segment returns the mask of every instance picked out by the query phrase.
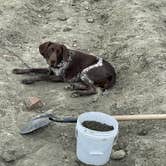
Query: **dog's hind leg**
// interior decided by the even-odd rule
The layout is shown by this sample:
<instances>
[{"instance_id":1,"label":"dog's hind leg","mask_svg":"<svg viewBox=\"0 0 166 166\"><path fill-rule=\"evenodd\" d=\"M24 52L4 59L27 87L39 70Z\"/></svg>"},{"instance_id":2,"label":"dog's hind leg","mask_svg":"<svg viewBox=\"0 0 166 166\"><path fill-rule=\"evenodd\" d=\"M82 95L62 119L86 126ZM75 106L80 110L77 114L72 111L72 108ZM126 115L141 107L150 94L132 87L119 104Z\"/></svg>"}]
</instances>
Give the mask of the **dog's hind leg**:
<instances>
[{"instance_id":1,"label":"dog's hind leg","mask_svg":"<svg viewBox=\"0 0 166 166\"><path fill-rule=\"evenodd\" d=\"M82 96L86 96L94 94L98 93L97 92L96 88L93 81L88 77L87 73L81 73L81 76L80 77L82 81L86 86L87 87L86 90L76 90L76 91L72 93L72 97Z\"/></svg>"},{"instance_id":2,"label":"dog's hind leg","mask_svg":"<svg viewBox=\"0 0 166 166\"><path fill-rule=\"evenodd\" d=\"M17 69L13 69L12 72L15 74L32 74L30 73L39 74L49 74L50 72L51 71L47 68L35 68L25 69L21 69L15 68Z\"/></svg>"},{"instance_id":3,"label":"dog's hind leg","mask_svg":"<svg viewBox=\"0 0 166 166\"><path fill-rule=\"evenodd\" d=\"M94 89L95 88L91 88L87 90L78 90L74 91L71 95L71 97L85 96L87 96L92 95L97 93L96 88Z\"/></svg>"},{"instance_id":4,"label":"dog's hind leg","mask_svg":"<svg viewBox=\"0 0 166 166\"><path fill-rule=\"evenodd\" d=\"M80 82L81 83L70 83L70 85L65 86L65 90L88 90L88 86Z\"/></svg>"}]
</instances>

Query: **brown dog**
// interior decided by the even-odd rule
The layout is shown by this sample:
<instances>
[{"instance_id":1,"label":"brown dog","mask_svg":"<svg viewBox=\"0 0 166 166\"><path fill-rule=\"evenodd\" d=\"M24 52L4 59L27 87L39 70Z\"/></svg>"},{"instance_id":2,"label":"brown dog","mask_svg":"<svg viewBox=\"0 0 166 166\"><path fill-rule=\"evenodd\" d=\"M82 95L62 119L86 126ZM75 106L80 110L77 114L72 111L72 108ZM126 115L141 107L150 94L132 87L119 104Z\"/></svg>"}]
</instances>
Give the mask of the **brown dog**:
<instances>
[{"instance_id":1,"label":"brown dog","mask_svg":"<svg viewBox=\"0 0 166 166\"><path fill-rule=\"evenodd\" d=\"M57 43L49 42L45 42L39 46L39 50L41 55L45 58L50 68L42 68L20 69L14 69L12 73L19 74L31 74L29 73L41 74L28 79L21 80L23 84L31 84L37 81L42 81L65 82L69 82L71 86L68 86L68 89L75 90L72 94L73 97L80 96L95 94L96 92L96 86L101 87L103 90L111 88L115 84L116 78L116 74L114 69L111 64L101 58L91 55L83 53L78 51L67 49L66 46Z\"/></svg>"}]
</instances>

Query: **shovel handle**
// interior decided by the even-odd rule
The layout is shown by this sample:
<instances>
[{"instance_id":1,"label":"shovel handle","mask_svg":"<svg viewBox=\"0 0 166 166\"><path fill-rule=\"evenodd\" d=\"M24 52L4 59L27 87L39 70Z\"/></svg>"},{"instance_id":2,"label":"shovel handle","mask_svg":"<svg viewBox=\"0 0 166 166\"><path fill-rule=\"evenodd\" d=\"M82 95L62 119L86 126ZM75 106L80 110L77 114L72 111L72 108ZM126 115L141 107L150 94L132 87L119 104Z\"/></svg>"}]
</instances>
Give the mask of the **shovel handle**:
<instances>
[{"instance_id":1,"label":"shovel handle","mask_svg":"<svg viewBox=\"0 0 166 166\"><path fill-rule=\"evenodd\" d=\"M166 114L142 114L138 115L114 115L113 117L119 121L124 121L139 120L166 120ZM64 121L64 122L68 123L66 122L75 123L77 122L77 119L75 118L65 118Z\"/></svg>"},{"instance_id":2,"label":"shovel handle","mask_svg":"<svg viewBox=\"0 0 166 166\"><path fill-rule=\"evenodd\" d=\"M166 114L142 114L138 115L115 115L111 117L113 117L117 120L120 121L124 121L139 120L166 120ZM72 118L68 117L70 118L59 119L51 117L50 120L55 121L53 122L68 123L75 123L77 122L77 118Z\"/></svg>"},{"instance_id":3,"label":"shovel handle","mask_svg":"<svg viewBox=\"0 0 166 166\"><path fill-rule=\"evenodd\" d=\"M50 120L55 122L64 123L76 123L77 122L77 118L69 118L71 117L62 119L56 119L58 118L51 116L53 117L49 117Z\"/></svg>"},{"instance_id":4,"label":"shovel handle","mask_svg":"<svg viewBox=\"0 0 166 166\"><path fill-rule=\"evenodd\" d=\"M116 120L120 121L124 121L137 120L166 120L166 114L142 114L140 115L117 115L113 116Z\"/></svg>"},{"instance_id":5,"label":"shovel handle","mask_svg":"<svg viewBox=\"0 0 166 166\"><path fill-rule=\"evenodd\" d=\"M63 121L63 123L76 123L77 122L77 118L64 118Z\"/></svg>"}]
</instances>

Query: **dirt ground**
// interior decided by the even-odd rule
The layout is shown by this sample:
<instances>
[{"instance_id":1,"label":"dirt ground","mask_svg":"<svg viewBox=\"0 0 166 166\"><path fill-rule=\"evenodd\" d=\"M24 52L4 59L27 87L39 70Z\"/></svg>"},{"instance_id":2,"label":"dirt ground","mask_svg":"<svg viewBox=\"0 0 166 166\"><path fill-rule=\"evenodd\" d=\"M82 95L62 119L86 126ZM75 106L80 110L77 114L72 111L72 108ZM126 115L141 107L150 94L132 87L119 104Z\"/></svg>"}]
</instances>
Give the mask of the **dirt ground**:
<instances>
[{"instance_id":1,"label":"dirt ground","mask_svg":"<svg viewBox=\"0 0 166 166\"><path fill-rule=\"evenodd\" d=\"M166 0L160 0L75 0L1 0L0 5L0 107L0 166L58 166L62 165L67 166L84 166L76 160L75 147L74 124L55 124L25 137L19 134L19 129L25 121L44 111L49 111L59 116L77 116L81 113L88 111L101 111L113 115L117 114L166 113ZM26 64L32 67L47 66L46 63L39 54L38 49L39 44L47 40L54 41L66 44L70 48L77 49L98 55L106 59L113 64L117 73L117 83L109 92L103 96L99 96L96 101L96 96L77 98L70 98L71 92L63 90L66 84L41 82L30 86L22 85L19 81L26 76L17 76L12 74L11 69L21 67L26 69ZM122 149L126 151L126 156L121 160L112 160L107 166L166 166L166 125L165 121L139 121L137 122L120 122L120 133L117 145L113 148L116 150ZM23 101L29 96L39 96L45 103L45 107L36 111L27 111Z\"/></svg>"}]
</instances>

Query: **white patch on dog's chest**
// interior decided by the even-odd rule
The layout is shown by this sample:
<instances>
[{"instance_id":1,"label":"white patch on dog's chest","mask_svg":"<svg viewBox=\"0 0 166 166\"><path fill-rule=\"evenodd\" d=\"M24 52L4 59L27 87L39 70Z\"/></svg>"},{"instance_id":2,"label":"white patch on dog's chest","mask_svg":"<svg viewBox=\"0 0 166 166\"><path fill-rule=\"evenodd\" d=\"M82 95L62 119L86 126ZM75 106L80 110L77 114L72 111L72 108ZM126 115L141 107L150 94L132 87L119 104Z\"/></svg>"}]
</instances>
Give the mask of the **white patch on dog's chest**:
<instances>
[{"instance_id":1,"label":"white patch on dog's chest","mask_svg":"<svg viewBox=\"0 0 166 166\"><path fill-rule=\"evenodd\" d=\"M64 74L65 69L68 67L68 62L66 62L62 61L59 65L58 63L58 68L52 68L51 66L51 69L56 76L63 76Z\"/></svg>"},{"instance_id":2,"label":"white patch on dog's chest","mask_svg":"<svg viewBox=\"0 0 166 166\"><path fill-rule=\"evenodd\" d=\"M51 66L51 71L53 71L53 73L57 76L64 76L64 73L66 69L67 69L69 65L72 60L70 56L67 62L62 60L57 66L59 68L52 68Z\"/></svg>"},{"instance_id":3,"label":"white patch on dog's chest","mask_svg":"<svg viewBox=\"0 0 166 166\"><path fill-rule=\"evenodd\" d=\"M56 76L60 76L62 72L59 68L51 68L51 70Z\"/></svg>"}]
</instances>

